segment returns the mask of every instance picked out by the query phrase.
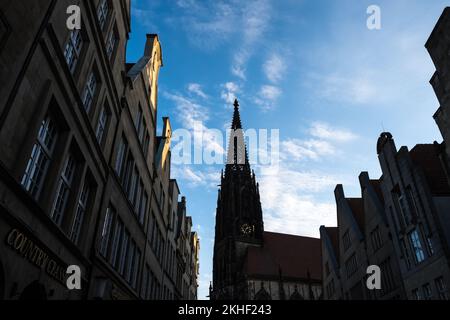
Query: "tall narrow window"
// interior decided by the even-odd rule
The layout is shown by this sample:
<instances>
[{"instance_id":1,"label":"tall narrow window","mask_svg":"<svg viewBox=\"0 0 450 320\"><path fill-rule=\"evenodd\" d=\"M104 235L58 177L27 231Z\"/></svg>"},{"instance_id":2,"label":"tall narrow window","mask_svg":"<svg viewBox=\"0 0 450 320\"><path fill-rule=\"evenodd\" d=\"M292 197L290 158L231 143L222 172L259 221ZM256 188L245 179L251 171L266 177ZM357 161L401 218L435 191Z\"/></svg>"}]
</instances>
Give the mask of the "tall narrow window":
<instances>
[{"instance_id":1,"label":"tall narrow window","mask_svg":"<svg viewBox=\"0 0 450 320\"><path fill-rule=\"evenodd\" d=\"M57 225L61 225L62 220L64 212L66 208L67 203L76 166L76 162L73 154L69 152L63 169L59 180L56 195L51 214L51 217Z\"/></svg>"},{"instance_id":2,"label":"tall narrow window","mask_svg":"<svg viewBox=\"0 0 450 320\"><path fill-rule=\"evenodd\" d=\"M146 210L147 212L148 200L148 196L144 189L143 190L143 195L141 201L139 213L139 222L140 222L142 226L144 224L145 214Z\"/></svg>"},{"instance_id":3,"label":"tall narrow window","mask_svg":"<svg viewBox=\"0 0 450 320\"><path fill-rule=\"evenodd\" d=\"M134 160L130 152L127 159L126 171L123 177L123 186L126 194L128 195L129 199L131 199L130 195L130 191L133 185L132 176L133 178L134 170Z\"/></svg>"},{"instance_id":4,"label":"tall narrow window","mask_svg":"<svg viewBox=\"0 0 450 320\"><path fill-rule=\"evenodd\" d=\"M144 143L146 128L146 123L144 117L142 117L141 123L138 134L139 139L141 147L145 146L144 145Z\"/></svg>"},{"instance_id":5,"label":"tall narrow window","mask_svg":"<svg viewBox=\"0 0 450 320\"><path fill-rule=\"evenodd\" d=\"M139 268L141 256L141 254L140 250L136 247L136 251L134 264L133 266L134 270L133 271L133 275L132 279L131 284L134 289L136 289L137 285L137 281L139 273Z\"/></svg>"},{"instance_id":6,"label":"tall narrow window","mask_svg":"<svg viewBox=\"0 0 450 320\"><path fill-rule=\"evenodd\" d=\"M87 204L89 196L90 191L89 184L85 181L83 188L79 197L76 211L72 228L70 236L71 240L76 244L78 243L80 234L81 228L87 208Z\"/></svg>"},{"instance_id":7,"label":"tall narrow window","mask_svg":"<svg viewBox=\"0 0 450 320\"><path fill-rule=\"evenodd\" d=\"M110 261L111 265L115 268L117 267L119 252L120 244L122 240L122 236L124 227L123 223L119 218L116 223L116 224L113 237L113 241L111 251Z\"/></svg>"},{"instance_id":8,"label":"tall narrow window","mask_svg":"<svg viewBox=\"0 0 450 320\"><path fill-rule=\"evenodd\" d=\"M97 10L97 15L100 26L102 30L104 29L108 16L109 10L109 6L108 1L110 0L101 0Z\"/></svg>"},{"instance_id":9,"label":"tall narrow window","mask_svg":"<svg viewBox=\"0 0 450 320\"><path fill-rule=\"evenodd\" d=\"M146 132L144 141L143 150L145 157L147 157L148 153L150 139L150 135Z\"/></svg>"},{"instance_id":10,"label":"tall narrow window","mask_svg":"<svg viewBox=\"0 0 450 320\"><path fill-rule=\"evenodd\" d=\"M124 165L126 149L127 149L127 143L126 139L122 136L119 145L116 160L115 166L115 170L118 176L121 178Z\"/></svg>"},{"instance_id":11,"label":"tall narrow window","mask_svg":"<svg viewBox=\"0 0 450 320\"><path fill-rule=\"evenodd\" d=\"M125 276L126 281L131 284L133 277L134 268L135 258L134 259L135 255L136 245L134 240L133 240L131 241L130 241L127 260L127 264L128 264Z\"/></svg>"},{"instance_id":12,"label":"tall narrow window","mask_svg":"<svg viewBox=\"0 0 450 320\"><path fill-rule=\"evenodd\" d=\"M115 214L114 209L110 208L108 208L106 212L102 230L100 248L100 253L104 258L105 256L106 259L108 250L111 233L113 218Z\"/></svg>"},{"instance_id":13,"label":"tall narrow window","mask_svg":"<svg viewBox=\"0 0 450 320\"><path fill-rule=\"evenodd\" d=\"M427 300L432 300L432 298L433 296L431 287L429 283L426 283L426 284L422 286L424 299Z\"/></svg>"},{"instance_id":14,"label":"tall narrow window","mask_svg":"<svg viewBox=\"0 0 450 320\"><path fill-rule=\"evenodd\" d=\"M411 268L411 261L408 247L404 238L403 240L402 238L401 242L402 246L403 256L404 259L406 264L407 270L410 270Z\"/></svg>"},{"instance_id":15,"label":"tall narrow window","mask_svg":"<svg viewBox=\"0 0 450 320\"><path fill-rule=\"evenodd\" d=\"M83 41L81 31L77 29L73 29L70 33L69 39L66 45L64 52L64 54L66 61L71 73L73 74L76 68L77 63L80 57Z\"/></svg>"},{"instance_id":16,"label":"tall narrow window","mask_svg":"<svg viewBox=\"0 0 450 320\"><path fill-rule=\"evenodd\" d=\"M137 184L137 190L134 203L134 209L137 217L139 217L140 212L140 208L142 200L143 192L143 185L142 181L138 181L141 179L138 179Z\"/></svg>"},{"instance_id":17,"label":"tall narrow window","mask_svg":"<svg viewBox=\"0 0 450 320\"><path fill-rule=\"evenodd\" d=\"M415 258L416 264L418 264L423 261L425 260L425 258L424 253L419 234L417 230L413 230L409 235L410 241L412 246L415 253Z\"/></svg>"},{"instance_id":18,"label":"tall narrow window","mask_svg":"<svg viewBox=\"0 0 450 320\"><path fill-rule=\"evenodd\" d=\"M139 183L139 176L137 167L135 166L134 170L132 172L131 180L129 188L128 197L129 201L134 205L136 200L136 196Z\"/></svg>"},{"instance_id":19,"label":"tall narrow window","mask_svg":"<svg viewBox=\"0 0 450 320\"><path fill-rule=\"evenodd\" d=\"M105 133L108 119L108 112L105 106L103 106L100 113L97 124L96 133L96 138L100 145L101 143L102 145L104 134Z\"/></svg>"},{"instance_id":20,"label":"tall narrow window","mask_svg":"<svg viewBox=\"0 0 450 320\"><path fill-rule=\"evenodd\" d=\"M122 242L120 256L119 269L119 273L122 275L126 274L125 273L126 261L128 248L128 244L130 237L130 235L128 231L127 230L124 234L124 237Z\"/></svg>"},{"instance_id":21,"label":"tall narrow window","mask_svg":"<svg viewBox=\"0 0 450 320\"><path fill-rule=\"evenodd\" d=\"M113 54L117 43L117 35L115 29L111 30L111 31L106 44L106 50L108 58L109 59L111 60Z\"/></svg>"},{"instance_id":22,"label":"tall narrow window","mask_svg":"<svg viewBox=\"0 0 450 320\"><path fill-rule=\"evenodd\" d=\"M437 290L438 296L439 294L439 299L444 300L448 300L448 295L446 285L444 281L443 277L438 277L440 278L435 279L435 285Z\"/></svg>"},{"instance_id":23,"label":"tall narrow window","mask_svg":"<svg viewBox=\"0 0 450 320\"><path fill-rule=\"evenodd\" d=\"M94 72L91 72L86 83L83 94L82 99L85 110L88 113L90 109L95 96L96 89L97 85L97 80Z\"/></svg>"},{"instance_id":24,"label":"tall narrow window","mask_svg":"<svg viewBox=\"0 0 450 320\"><path fill-rule=\"evenodd\" d=\"M57 129L54 122L50 116L47 116L42 122L38 133L37 140L33 147L27 166L21 181L22 186L30 193L33 198L37 199L43 184L50 162L51 162L53 153L57 138Z\"/></svg>"},{"instance_id":25,"label":"tall narrow window","mask_svg":"<svg viewBox=\"0 0 450 320\"><path fill-rule=\"evenodd\" d=\"M142 112L141 106L139 105L137 114L136 115L134 121L134 123L136 131L137 132L139 133L140 128L141 124Z\"/></svg>"}]
</instances>

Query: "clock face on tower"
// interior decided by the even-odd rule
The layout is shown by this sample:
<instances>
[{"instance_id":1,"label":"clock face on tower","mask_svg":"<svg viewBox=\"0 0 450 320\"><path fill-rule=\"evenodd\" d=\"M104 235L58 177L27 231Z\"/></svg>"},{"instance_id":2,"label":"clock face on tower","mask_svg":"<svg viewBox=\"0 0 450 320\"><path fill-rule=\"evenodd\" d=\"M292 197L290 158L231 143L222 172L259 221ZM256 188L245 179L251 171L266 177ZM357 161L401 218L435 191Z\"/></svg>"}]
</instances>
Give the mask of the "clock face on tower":
<instances>
[{"instance_id":1,"label":"clock face on tower","mask_svg":"<svg viewBox=\"0 0 450 320\"><path fill-rule=\"evenodd\" d=\"M254 225L248 224L246 223L241 225L240 230L241 235L248 237L253 235L255 229Z\"/></svg>"}]
</instances>

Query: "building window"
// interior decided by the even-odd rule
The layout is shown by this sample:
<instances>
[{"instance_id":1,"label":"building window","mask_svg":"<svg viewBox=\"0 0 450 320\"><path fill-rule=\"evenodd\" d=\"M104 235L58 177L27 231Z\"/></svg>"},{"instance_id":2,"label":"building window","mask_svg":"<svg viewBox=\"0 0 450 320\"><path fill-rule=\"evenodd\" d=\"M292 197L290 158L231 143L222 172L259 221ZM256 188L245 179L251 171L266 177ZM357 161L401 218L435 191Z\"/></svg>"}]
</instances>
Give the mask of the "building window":
<instances>
[{"instance_id":1,"label":"building window","mask_svg":"<svg viewBox=\"0 0 450 320\"><path fill-rule=\"evenodd\" d=\"M136 184L137 184L137 189L136 194L133 205L134 205L134 211L137 217L139 217L140 211L140 207L142 199L143 194L143 184L138 177Z\"/></svg>"},{"instance_id":2,"label":"building window","mask_svg":"<svg viewBox=\"0 0 450 320\"><path fill-rule=\"evenodd\" d=\"M395 282L394 277L391 266L390 258L389 258L385 260L380 264L381 278L381 285L383 294L387 294L395 289Z\"/></svg>"},{"instance_id":3,"label":"building window","mask_svg":"<svg viewBox=\"0 0 450 320\"><path fill-rule=\"evenodd\" d=\"M96 133L96 138L99 144L101 145L103 141L104 133L105 133L108 119L109 116L107 108L104 106L103 106L100 113L97 124Z\"/></svg>"},{"instance_id":4,"label":"building window","mask_svg":"<svg viewBox=\"0 0 450 320\"><path fill-rule=\"evenodd\" d=\"M426 248L428 256L430 257L434 255L434 249L432 239L430 235L425 232L425 227L424 229L423 225L420 225L421 234L424 235L425 239Z\"/></svg>"},{"instance_id":5,"label":"building window","mask_svg":"<svg viewBox=\"0 0 450 320\"><path fill-rule=\"evenodd\" d=\"M133 177L135 173L134 166L135 166L133 156L132 158L131 151L128 155L126 169L122 180L123 186L125 192L128 196L128 198L131 202L132 197L130 196L132 188L134 186L135 180L133 182Z\"/></svg>"},{"instance_id":6,"label":"building window","mask_svg":"<svg viewBox=\"0 0 450 320\"><path fill-rule=\"evenodd\" d=\"M134 267L132 279L131 285L135 290L137 287L137 281L139 273L139 268L141 256L141 254L140 250L136 247L135 261L133 267Z\"/></svg>"},{"instance_id":7,"label":"building window","mask_svg":"<svg viewBox=\"0 0 450 320\"><path fill-rule=\"evenodd\" d=\"M76 68L77 63L80 57L83 41L82 37L81 30L75 29L70 32L69 39L66 45L64 52L64 54L66 61L71 73L73 74Z\"/></svg>"},{"instance_id":8,"label":"building window","mask_svg":"<svg viewBox=\"0 0 450 320\"><path fill-rule=\"evenodd\" d=\"M426 284L422 286L424 299L427 300L432 300L432 291L431 287L429 283Z\"/></svg>"},{"instance_id":9,"label":"building window","mask_svg":"<svg viewBox=\"0 0 450 320\"><path fill-rule=\"evenodd\" d=\"M379 227L377 226L371 233L371 241L373 249L374 252L378 251L382 246L382 240Z\"/></svg>"},{"instance_id":10,"label":"building window","mask_svg":"<svg viewBox=\"0 0 450 320\"><path fill-rule=\"evenodd\" d=\"M139 221L141 224L142 226L144 223L145 213L147 209L148 200L148 196L144 189L142 182L141 181L142 187L141 185L142 193L139 209L138 215Z\"/></svg>"},{"instance_id":11,"label":"building window","mask_svg":"<svg viewBox=\"0 0 450 320\"><path fill-rule=\"evenodd\" d=\"M420 293L419 289L416 289L412 290L412 295L414 300L422 300L422 297Z\"/></svg>"},{"instance_id":12,"label":"building window","mask_svg":"<svg viewBox=\"0 0 450 320\"><path fill-rule=\"evenodd\" d=\"M86 112L89 113L90 108L94 99L97 85L97 80L94 72L92 71L89 76L84 89L82 99L84 107Z\"/></svg>"},{"instance_id":13,"label":"building window","mask_svg":"<svg viewBox=\"0 0 450 320\"><path fill-rule=\"evenodd\" d=\"M424 252L422 248L423 248L421 242L419 234L416 229L409 234L410 241L415 254L415 258L416 264L418 264L423 261L425 260Z\"/></svg>"},{"instance_id":14,"label":"building window","mask_svg":"<svg viewBox=\"0 0 450 320\"><path fill-rule=\"evenodd\" d=\"M82 224L87 210L87 205L90 191L89 184L85 182L80 195L78 201L77 207L71 232L70 237L72 241L76 244L78 243Z\"/></svg>"},{"instance_id":15,"label":"building window","mask_svg":"<svg viewBox=\"0 0 450 320\"><path fill-rule=\"evenodd\" d=\"M344 235L343 236L343 241L344 251L348 250L350 248L351 244L349 231L346 231Z\"/></svg>"},{"instance_id":16,"label":"building window","mask_svg":"<svg viewBox=\"0 0 450 320\"><path fill-rule=\"evenodd\" d=\"M105 215L105 219L103 225L101 237L100 252L101 255L106 258L109 245L110 238L113 219L115 214L114 209L113 209L109 207L108 208Z\"/></svg>"},{"instance_id":17,"label":"building window","mask_svg":"<svg viewBox=\"0 0 450 320\"><path fill-rule=\"evenodd\" d=\"M145 265L145 267L142 276L141 296L141 298L145 300L149 298L149 286L151 279L150 271L148 265Z\"/></svg>"},{"instance_id":18,"label":"building window","mask_svg":"<svg viewBox=\"0 0 450 320\"><path fill-rule=\"evenodd\" d=\"M132 171L131 180L128 194L129 198L128 196L129 201L133 204L133 207L135 207L136 200L137 196L139 181L139 175L138 170L136 166L134 166L134 168Z\"/></svg>"},{"instance_id":19,"label":"building window","mask_svg":"<svg viewBox=\"0 0 450 320\"><path fill-rule=\"evenodd\" d=\"M118 271L123 277L125 274L126 260L127 258L129 241L130 239L130 235L128 231L124 232L124 237L121 246L120 258Z\"/></svg>"},{"instance_id":20,"label":"building window","mask_svg":"<svg viewBox=\"0 0 450 320\"><path fill-rule=\"evenodd\" d=\"M417 205L417 203L412 190L411 187L408 187L407 190L408 197L412 205L413 216L418 217L419 213L419 209Z\"/></svg>"},{"instance_id":21,"label":"building window","mask_svg":"<svg viewBox=\"0 0 450 320\"><path fill-rule=\"evenodd\" d=\"M116 160L115 166L115 170L118 176L121 178L124 165L126 151L127 147L127 143L126 139L122 136L119 145Z\"/></svg>"},{"instance_id":22,"label":"building window","mask_svg":"<svg viewBox=\"0 0 450 320\"><path fill-rule=\"evenodd\" d=\"M130 243L130 246L128 251L127 264L128 264L125 277L126 281L131 284L133 277L134 268L135 256L136 244L134 240L133 239Z\"/></svg>"},{"instance_id":23,"label":"building window","mask_svg":"<svg viewBox=\"0 0 450 320\"><path fill-rule=\"evenodd\" d=\"M108 59L111 60L115 49L117 44L118 37L115 29L114 27L112 31L111 31L106 44L106 51Z\"/></svg>"},{"instance_id":24,"label":"building window","mask_svg":"<svg viewBox=\"0 0 450 320\"><path fill-rule=\"evenodd\" d=\"M97 15L100 26L103 31L104 28L108 17L109 11L109 6L108 1L110 0L101 0L97 10Z\"/></svg>"},{"instance_id":25,"label":"building window","mask_svg":"<svg viewBox=\"0 0 450 320\"><path fill-rule=\"evenodd\" d=\"M403 257L405 261L407 269L408 270L412 269L411 268L411 261L408 247L406 243L405 239L402 239L401 241L403 253Z\"/></svg>"},{"instance_id":26,"label":"building window","mask_svg":"<svg viewBox=\"0 0 450 320\"><path fill-rule=\"evenodd\" d=\"M52 219L57 225L61 225L62 220L64 212L66 208L67 203L76 166L76 162L73 154L69 152L63 169L59 180L56 195L51 214Z\"/></svg>"},{"instance_id":27,"label":"building window","mask_svg":"<svg viewBox=\"0 0 450 320\"><path fill-rule=\"evenodd\" d=\"M38 198L43 183L50 163L51 161L58 134L57 129L53 120L50 116L47 116L42 122L38 134L37 140L33 147L27 166L21 181L22 186L29 192L34 199Z\"/></svg>"},{"instance_id":28,"label":"building window","mask_svg":"<svg viewBox=\"0 0 450 320\"><path fill-rule=\"evenodd\" d=\"M123 223L119 218L116 223L114 232L110 258L110 262L113 267L116 268L118 263L119 252L120 244L121 243L124 229L124 227Z\"/></svg>"},{"instance_id":29,"label":"building window","mask_svg":"<svg viewBox=\"0 0 450 320\"><path fill-rule=\"evenodd\" d=\"M444 300L448 300L448 295L446 285L444 281L443 277L438 277L440 278L435 279L435 284L439 299Z\"/></svg>"},{"instance_id":30,"label":"building window","mask_svg":"<svg viewBox=\"0 0 450 320\"><path fill-rule=\"evenodd\" d=\"M144 141L143 150L143 151L146 158L148 154L149 145L150 141L150 135L146 132Z\"/></svg>"},{"instance_id":31,"label":"building window","mask_svg":"<svg viewBox=\"0 0 450 320\"><path fill-rule=\"evenodd\" d=\"M352 276L357 270L357 263L356 254L354 253L346 262L345 264L347 272L347 276L348 278Z\"/></svg>"}]
</instances>

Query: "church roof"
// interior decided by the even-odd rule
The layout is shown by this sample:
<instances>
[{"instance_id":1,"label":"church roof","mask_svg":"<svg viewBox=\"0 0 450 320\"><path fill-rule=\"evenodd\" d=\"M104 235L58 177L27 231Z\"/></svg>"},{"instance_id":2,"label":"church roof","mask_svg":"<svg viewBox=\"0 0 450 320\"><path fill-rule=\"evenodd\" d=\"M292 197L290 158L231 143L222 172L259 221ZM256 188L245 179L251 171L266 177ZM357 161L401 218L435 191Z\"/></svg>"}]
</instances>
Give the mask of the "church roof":
<instances>
[{"instance_id":1,"label":"church roof","mask_svg":"<svg viewBox=\"0 0 450 320\"><path fill-rule=\"evenodd\" d=\"M273 278L279 279L281 271L282 278L308 279L310 277L314 281L321 281L322 277L321 266L321 243L320 239L292 235L269 232L263 232L263 247L249 247L246 260L246 271L247 275Z\"/></svg>"},{"instance_id":2,"label":"church roof","mask_svg":"<svg viewBox=\"0 0 450 320\"><path fill-rule=\"evenodd\" d=\"M432 195L450 195L450 187L447 181L446 176L437 152L435 144L418 144L410 151L410 155L413 162L418 165L422 168L431 191Z\"/></svg>"}]
</instances>

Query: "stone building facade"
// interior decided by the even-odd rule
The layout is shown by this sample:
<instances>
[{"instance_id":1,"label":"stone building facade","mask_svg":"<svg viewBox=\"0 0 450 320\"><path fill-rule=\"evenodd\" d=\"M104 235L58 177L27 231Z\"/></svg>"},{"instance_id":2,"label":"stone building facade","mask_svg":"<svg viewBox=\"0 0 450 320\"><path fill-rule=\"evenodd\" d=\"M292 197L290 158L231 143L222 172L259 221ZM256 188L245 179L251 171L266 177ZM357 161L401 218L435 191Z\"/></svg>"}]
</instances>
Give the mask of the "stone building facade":
<instances>
[{"instance_id":1,"label":"stone building facade","mask_svg":"<svg viewBox=\"0 0 450 320\"><path fill-rule=\"evenodd\" d=\"M446 181L444 167L440 160L438 147L434 144L416 145L411 151L404 147L397 151L391 133L383 133L378 140L377 149L383 176L378 180L371 180L366 172L361 173L360 178L362 198L346 198L341 185L336 186L336 197L338 224L337 228L321 227L324 299L366 300L371 299L445 299L449 298L450 276L450 264L448 249L450 231L448 217L450 210L450 187ZM368 273L367 268L373 265L379 266L381 273L381 290L368 290L366 283Z\"/></svg>"},{"instance_id":2,"label":"stone building facade","mask_svg":"<svg viewBox=\"0 0 450 320\"><path fill-rule=\"evenodd\" d=\"M436 68L436 70L431 79L430 82L434 90L440 105L434 116L436 122L445 141L441 145L441 156L444 163L446 171L450 182L450 95L450 61L448 53L450 49L450 7L446 7L443 12L431 34L425 46Z\"/></svg>"},{"instance_id":3,"label":"stone building facade","mask_svg":"<svg viewBox=\"0 0 450 320\"><path fill-rule=\"evenodd\" d=\"M160 136L156 134L158 102L158 76L162 63L161 45L157 35L148 34L143 55L137 63L126 63L126 49L130 31L131 5L129 0L66 1L66 0L4 2L0 4L0 235L0 299L187 299L197 295L186 295L176 286L178 268L186 272L186 265L177 261L178 243L178 225L187 224L178 215L179 207L187 208L185 199L179 202L180 190L170 174L170 142L172 129L168 118L163 118L163 129ZM81 290L69 290L66 286L66 269L69 264L81 267L82 279ZM70 30L66 27L67 7L75 4L81 8L81 29Z\"/></svg>"},{"instance_id":4,"label":"stone building facade","mask_svg":"<svg viewBox=\"0 0 450 320\"><path fill-rule=\"evenodd\" d=\"M419 144L409 151L406 146L397 150L392 135L386 132L381 134L377 143L377 152L382 174L379 180L370 180L368 173L360 173L361 196L358 200L345 198L342 185L336 186L336 196L338 223L337 228L321 227L324 299L426 299L447 300L450 296L450 220L448 215L450 211L449 158L450 143L449 96L450 85L448 52L450 48L450 8L446 8L426 44L428 50L436 67L436 71L430 81L441 105L434 116L444 139L443 144ZM381 290L368 290L366 283L367 277L367 267L377 265L381 272Z\"/></svg>"}]
</instances>

